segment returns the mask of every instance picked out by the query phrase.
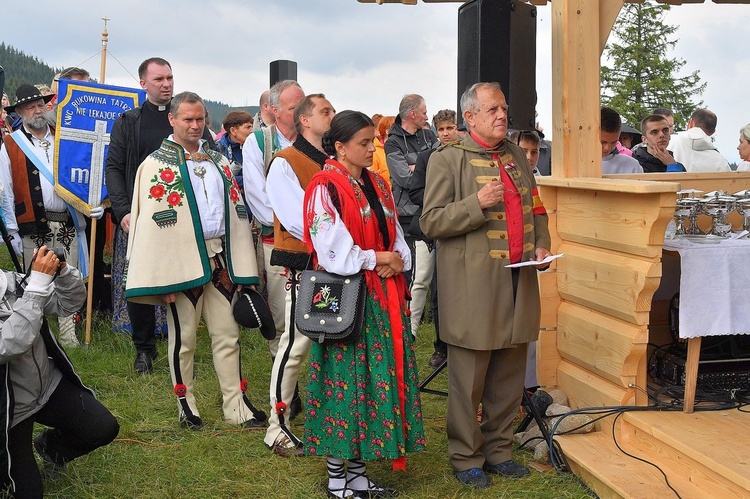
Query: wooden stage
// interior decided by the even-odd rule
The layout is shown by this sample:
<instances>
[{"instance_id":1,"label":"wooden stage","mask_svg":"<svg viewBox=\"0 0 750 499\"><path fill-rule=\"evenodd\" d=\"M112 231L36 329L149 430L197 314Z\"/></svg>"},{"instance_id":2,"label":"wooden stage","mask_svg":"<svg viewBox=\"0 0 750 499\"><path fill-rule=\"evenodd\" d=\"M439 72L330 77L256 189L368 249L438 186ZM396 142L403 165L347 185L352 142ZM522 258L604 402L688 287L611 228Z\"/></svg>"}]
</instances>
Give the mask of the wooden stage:
<instances>
[{"instance_id":1,"label":"wooden stage","mask_svg":"<svg viewBox=\"0 0 750 499\"><path fill-rule=\"evenodd\" d=\"M720 411L698 412L687 414L680 411L634 412L623 414L615 427L616 440L624 450L659 466L682 498L750 498L750 414L734 409ZM656 468L623 454L614 444L611 427L588 434L557 437L575 474L579 476L602 498L666 499L678 496L666 485L665 479Z\"/></svg>"},{"instance_id":2,"label":"wooden stage","mask_svg":"<svg viewBox=\"0 0 750 499\"><path fill-rule=\"evenodd\" d=\"M672 293L654 297L671 266L662 251L665 227L674 214L676 191L692 187L705 191L720 189L732 192L750 188L750 172L732 172L724 174L656 174L602 178L540 178L541 194L549 213L553 253L564 253L540 279L542 302L541 330L537 344L537 377L542 386L560 388L567 394L572 408L615 406L647 406L649 344L664 345L671 341L667 324L667 305ZM630 412L620 417L614 431L618 441L625 450L660 466L681 498L750 498L750 415L736 409L717 412ZM600 497L659 498L679 497L668 488L660 471L620 452L612 438L613 417L598 422L596 433L558 438L572 468ZM735 228L742 224L740 219L729 217Z\"/></svg>"}]
</instances>

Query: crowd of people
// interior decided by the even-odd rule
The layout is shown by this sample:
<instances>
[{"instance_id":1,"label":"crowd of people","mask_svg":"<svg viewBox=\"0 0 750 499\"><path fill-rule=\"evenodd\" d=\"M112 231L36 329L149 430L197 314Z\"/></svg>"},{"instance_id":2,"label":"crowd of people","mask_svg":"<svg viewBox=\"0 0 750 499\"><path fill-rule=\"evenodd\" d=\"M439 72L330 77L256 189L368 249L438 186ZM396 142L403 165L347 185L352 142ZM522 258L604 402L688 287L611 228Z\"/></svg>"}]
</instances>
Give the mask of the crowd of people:
<instances>
[{"instance_id":1,"label":"crowd of people","mask_svg":"<svg viewBox=\"0 0 750 499\"><path fill-rule=\"evenodd\" d=\"M550 145L541 130L508 131L508 102L497 83L477 83L463 93L460 112L440 109L430 121L425 100L418 94L405 94L395 115L369 116L354 110L339 111L323 93L306 93L297 81L282 80L261 95L258 113L229 112L215 137L207 127L208 112L201 97L189 91L174 95L174 76L169 61L156 57L143 61L137 72L147 98L141 107L123 113L111 129L105 173L115 231L112 270L112 309L114 330L131 334L135 352L133 370L144 377L153 372L158 336L167 336L167 354L180 427L196 431L205 426L196 403L193 364L199 322L206 321L226 422L243 427L266 427L264 442L279 457L325 456L330 497L388 497L397 493L367 476L366 460L392 459L394 469L404 469L406 454L425 449L414 345L429 294L436 333L430 367L448 367L448 455L457 480L480 489L491 485L490 474L522 479L530 470L512 459L512 425L525 387L536 385L534 347L541 312L536 273L549 267L539 262L551 255L547 215L534 178L551 173ZM0 456L0 481L17 497L41 497L41 477L33 461L32 444L45 463L58 467L115 439L118 423L77 377L62 349L79 346L72 315L82 306L85 290L75 263L84 258L86 217L58 197L54 188L55 89L23 84L17 88L13 105L3 94L0 194L9 248L22 262L24 273L0 272L2 336L0 340L0 367L11 383L5 385L7 446ZM686 131L674 134L671 110L659 108L642 120L640 133L625 125L616 110L601 107L602 173L725 171L730 167L711 142L717 117L705 108L694 111ZM313 343L294 324L302 272L317 268L342 276L365 273L366 294L362 333L354 342ZM251 289L261 293L273 320L267 332L272 362L269 387L270 416L253 405L241 368L240 330L232 308ZM750 124L741 130L739 152L744 161L750 160ZM78 409L70 407L73 396L86 400L87 416L64 424ZM52 337L42 317L59 315L59 340ZM86 71L70 67L54 79L87 79ZM304 414L304 434L294 434L289 421ZM34 421L50 427L31 441ZM179 255L179 265L164 266L162 255ZM105 211L100 207L85 215L97 219ZM523 261L533 265L507 268ZM305 365L308 379L299 379Z\"/></svg>"}]
</instances>

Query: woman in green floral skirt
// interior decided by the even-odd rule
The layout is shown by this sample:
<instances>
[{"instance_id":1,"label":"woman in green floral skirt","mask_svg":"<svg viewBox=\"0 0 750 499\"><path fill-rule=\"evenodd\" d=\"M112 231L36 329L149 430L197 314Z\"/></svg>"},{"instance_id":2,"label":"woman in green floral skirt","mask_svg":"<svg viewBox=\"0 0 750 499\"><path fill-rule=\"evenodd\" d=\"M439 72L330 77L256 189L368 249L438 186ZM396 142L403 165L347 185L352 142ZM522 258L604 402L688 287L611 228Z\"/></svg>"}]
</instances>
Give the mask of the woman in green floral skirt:
<instances>
[{"instance_id":1,"label":"woman in green floral skirt","mask_svg":"<svg viewBox=\"0 0 750 499\"><path fill-rule=\"evenodd\" d=\"M327 456L329 480L327 490L329 497L385 497L395 495L396 491L376 484L366 476L365 460L392 459L394 469L405 469L405 453L424 449L425 444L413 343L407 316L406 290L402 270L410 266L410 254L398 221L391 192L382 178L366 169L372 164L374 127L370 119L361 112L343 111L335 116L323 140L325 151L336 158L328 160L323 171L315 175L307 188L304 202L306 242L315 253L317 264L327 271L341 275L352 275L364 269L367 291L362 333L353 343L313 344L310 354L305 440L306 454Z\"/></svg>"}]
</instances>

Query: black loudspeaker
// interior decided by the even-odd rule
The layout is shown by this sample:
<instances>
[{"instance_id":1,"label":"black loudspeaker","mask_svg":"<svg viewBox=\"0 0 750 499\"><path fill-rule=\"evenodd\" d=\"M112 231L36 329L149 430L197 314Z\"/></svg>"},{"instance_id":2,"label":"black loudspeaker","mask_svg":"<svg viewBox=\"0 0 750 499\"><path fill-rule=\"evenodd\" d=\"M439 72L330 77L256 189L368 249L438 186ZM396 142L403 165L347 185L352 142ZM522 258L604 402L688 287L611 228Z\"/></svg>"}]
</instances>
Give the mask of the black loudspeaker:
<instances>
[{"instance_id":1,"label":"black loudspeaker","mask_svg":"<svg viewBox=\"0 0 750 499\"><path fill-rule=\"evenodd\" d=\"M509 128L524 130L535 130L536 82L536 6L515 0L472 0L459 7L458 24L458 90L459 110L461 94L473 84L479 82L499 82L509 106ZM462 109L459 113L463 122Z\"/></svg>"},{"instance_id":2,"label":"black loudspeaker","mask_svg":"<svg viewBox=\"0 0 750 499\"><path fill-rule=\"evenodd\" d=\"M270 84L269 88L279 81L288 80L297 80L297 64L295 61L285 60L275 60L270 63Z\"/></svg>"}]
</instances>

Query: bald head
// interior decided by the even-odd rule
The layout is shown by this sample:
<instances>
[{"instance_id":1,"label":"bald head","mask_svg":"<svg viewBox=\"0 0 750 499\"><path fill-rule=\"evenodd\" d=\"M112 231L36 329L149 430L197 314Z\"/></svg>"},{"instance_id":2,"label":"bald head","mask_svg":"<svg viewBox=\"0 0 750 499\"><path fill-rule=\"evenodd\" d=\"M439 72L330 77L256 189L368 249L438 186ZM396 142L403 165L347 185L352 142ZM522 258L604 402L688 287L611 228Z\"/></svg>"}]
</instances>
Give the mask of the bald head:
<instances>
[{"instance_id":1,"label":"bald head","mask_svg":"<svg viewBox=\"0 0 750 499\"><path fill-rule=\"evenodd\" d=\"M709 137L715 133L717 124L717 117L714 113L707 109L698 109L692 113L688 128L697 127L701 128Z\"/></svg>"}]
</instances>

